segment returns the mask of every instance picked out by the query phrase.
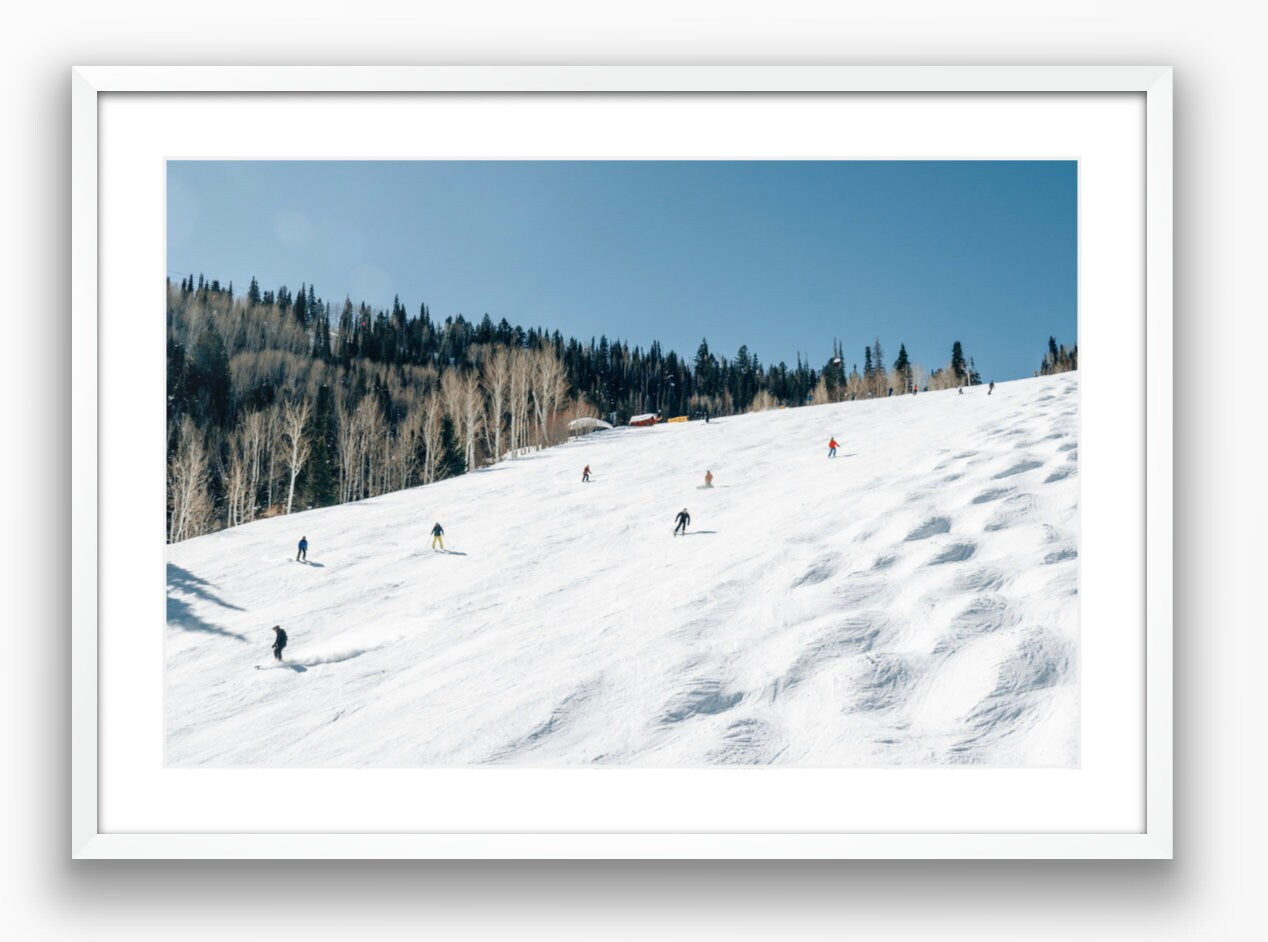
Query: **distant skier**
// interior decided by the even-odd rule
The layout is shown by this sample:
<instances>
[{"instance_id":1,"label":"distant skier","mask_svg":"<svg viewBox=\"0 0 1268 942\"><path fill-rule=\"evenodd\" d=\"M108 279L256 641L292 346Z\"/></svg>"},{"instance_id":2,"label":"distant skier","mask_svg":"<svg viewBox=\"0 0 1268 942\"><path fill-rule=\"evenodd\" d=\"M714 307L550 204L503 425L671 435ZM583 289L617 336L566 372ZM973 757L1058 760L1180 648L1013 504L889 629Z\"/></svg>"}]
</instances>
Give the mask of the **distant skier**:
<instances>
[{"instance_id":1,"label":"distant skier","mask_svg":"<svg viewBox=\"0 0 1268 942\"><path fill-rule=\"evenodd\" d=\"M993 381L990 381L988 389L988 396L992 394L995 385Z\"/></svg>"},{"instance_id":2,"label":"distant skier","mask_svg":"<svg viewBox=\"0 0 1268 942\"><path fill-rule=\"evenodd\" d=\"M436 522L431 531L433 538L432 547L435 551L438 544L441 551L444 551L443 538L444 531L439 522Z\"/></svg>"},{"instance_id":3,"label":"distant skier","mask_svg":"<svg viewBox=\"0 0 1268 942\"><path fill-rule=\"evenodd\" d=\"M282 652L287 644L287 635L285 631L278 626L274 625L272 629L276 636L272 648L276 660L282 660Z\"/></svg>"},{"instance_id":4,"label":"distant skier","mask_svg":"<svg viewBox=\"0 0 1268 942\"><path fill-rule=\"evenodd\" d=\"M962 396L964 391L963 386L962 386L958 388L958 394Z\"/></svg>"},{"instance_id":5,"label":"distant skier","mask_svg":"<svg viewBox=\"0 0 1268 942\"><path fill-rule=\"evenodd\" d=\"M711 470L707 470L704 478L705 482L704 487L708 488L712 487L713 476Z\"/></svg>"},{"instance_id":6,"label":"distant skier","mask_svg":"<svg viewBox=\"0 0 1268 942\"><path fill-rule=\"evenodd\" d=\"M829 450L828 457L833 458L836 456L836 451L839 446L834 437L829 441Z\"/></svg>"},{"instance_id":7,"label":"distant skier","mask_svg":"<svg viewBox=\"0 0 1268 942\"><path fill-rule=\"evenodd\" d=\"M590 469L589 465L586 465L583 470L582 478L582 482L589 482L590 478Z\"/></svg>"},{"instance_id":8,"label":"distant skier","mask_svg":"<svg viewBox=\"0 0 1268 942\"><path fill-rule=\"evenodd\" d=\"M298 549L296 561L306 561L306 555L308 544L306 536L302 536L298 544Z\"/></svg>"},{"instance_id":9,"label":"distant skier","mask_svg":"<svg viewBox=\"0 0 1268 942\"><path fill-rule=\"evenodd\" d=\"M687 528L691 519L686 507L678 513L676 520L676 524L673 535L676 537L681 529L682 534L686 536Z\"/></svg>"}]
</instances>

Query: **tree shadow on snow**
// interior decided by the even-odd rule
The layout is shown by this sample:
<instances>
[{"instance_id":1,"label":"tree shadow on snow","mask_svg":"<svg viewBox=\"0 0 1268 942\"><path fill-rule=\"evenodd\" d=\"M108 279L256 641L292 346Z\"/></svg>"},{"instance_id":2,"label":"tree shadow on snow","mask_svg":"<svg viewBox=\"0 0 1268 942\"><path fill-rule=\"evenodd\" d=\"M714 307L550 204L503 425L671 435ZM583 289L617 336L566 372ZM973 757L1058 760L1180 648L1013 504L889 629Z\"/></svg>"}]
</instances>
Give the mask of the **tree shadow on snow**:
<instances>
[{"instance_id":1,"label":"tree shadow on snow","mask_svg":"<svg viewBox=\"0 0 1268 942\"><path fill-rule=\"evenodd\" d=\"M222 607L238 611L244 611L241 607L226 601L212 591L212 584L183 568L167 562L166 569L168 590L176 589L189 595L193 595Z\"/></svg>"},{"instance_id":2,"label":"tree shadow on snow","mask_svg":"<svg viewBox=\"0 0 1268 942\"><path fill-rule=\"evenodd\" d=\"M234 639L241 642L248 641L244 635L217 626L195 615L186 601L173 597L169 594L166 601L166 618L168 625L185 631L204 632Z\"/></svg>"},{"instance_id":3,"label":"tree shadow on snow","mask_svg":"<svg viewBox=\"0 0 1268 942\"><path fill-rule=\"evenodd\" d=\"M227 602L211 591L211 584L178 566L167 563L167 584L166 617L168 624L182 630L209 633L245 642L247 637L209 622L195 614L186 600L173 596L173 592L191 595L231 610L244 611L241 607Z\"/></svg>"}]
</instances>

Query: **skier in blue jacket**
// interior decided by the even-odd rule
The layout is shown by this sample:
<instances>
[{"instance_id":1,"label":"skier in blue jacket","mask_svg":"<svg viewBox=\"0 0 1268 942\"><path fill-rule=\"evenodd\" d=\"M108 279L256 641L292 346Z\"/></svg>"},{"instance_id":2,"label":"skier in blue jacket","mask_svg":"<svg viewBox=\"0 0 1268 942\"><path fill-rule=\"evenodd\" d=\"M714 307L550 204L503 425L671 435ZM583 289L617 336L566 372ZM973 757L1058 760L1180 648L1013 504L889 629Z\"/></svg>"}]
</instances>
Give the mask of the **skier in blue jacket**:
<instances>
[{"instance_id":1,"label":"skier in blue jacket","mask_svg":"<svg viewBox=\"0 0 1268 942\"><path fill-rule=\"evenodd\" d=\"M306 536L302 536L298 544L298 549L296 561L306 561L306 553L308 546Z\"/></svg>"}]
</instances>

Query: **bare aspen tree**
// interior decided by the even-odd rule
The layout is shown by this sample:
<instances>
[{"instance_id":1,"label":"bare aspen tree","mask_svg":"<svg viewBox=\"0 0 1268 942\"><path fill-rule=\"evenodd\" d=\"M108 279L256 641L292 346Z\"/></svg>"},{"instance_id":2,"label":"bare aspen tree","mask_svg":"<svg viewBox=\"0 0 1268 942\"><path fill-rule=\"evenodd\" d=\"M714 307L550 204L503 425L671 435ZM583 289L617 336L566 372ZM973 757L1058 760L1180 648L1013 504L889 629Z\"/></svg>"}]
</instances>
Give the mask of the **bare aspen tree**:
<instances>
[{"instance_id":1,"label":"bare aspen tree","mask_svg":"<svg viewBox=\"0 0 1268 942\"><path fill-rule=\"evenodd\" d=\"M247 505L252 502L249 493L249 478L243 452L241 423L229 436L228 447L229 454L228 461L222 472L222 478L225 501L225 522L228 527L236 526L246 521Z\"/></svg>"},{"instance_id":2,"label":"bare aspen tree","mask_svg":"<svg viewBox=\"0 0 1268 942\"><path fill-rule=\"evenodd\" d=\"M418 471L419 461L419 451L423 436L422 432L424 416L421 408L415 406L410 409L401 423L395 441L394 469L396 476L396 486L401 489L409 487Z\"/></svg>"},{"instance_id":3,"label":"bare aspen tree","mask_svg":"<svg viewBox=\"0 0 1268 942\"><path fill-rule=\"evenodd\" d=\"M442 373L441 392L445 402L445 407L454 425L463 449L465 470L470 471L475 467L475 444L482 422L484 409L478 376L473 372L463 372L455 369Z\"/></svg>"},{"instance_id":4,"label":"bare aspen tree","mask_svg":"<svg viewBox=\"0 0 1268 942\"><path fill-rule=\"evenodd\" d=\"M827 404L834 401L832 394L824 377L821 375L811 395L812 403L815 405Z\"/></svg>"},{"instance_id":5,"label":"bare aspen tree","mask_svg":"<svg viewBox=\"0 0 1268 942\"><path fill-rule=\"evenodd\" d=\"M530 410L529 403L531 380L531 358L527 351L521 348L517 348L512 351L510 369L509 394L510 426L509 439L510 450L513 456L518 455L527 442Z\"/></svg>"},{"instance_id":6,"label":"bare aspen tree","mask_svg":"<svg viewBox=\"0 0 1268 942\"><path fill-rule=\"evenodd\" d=\"M424 484L434 482L439 468L443 443L443 428L444 408L439 396L433 391L429 391L423 401L421 408L422 417L420 429L423 449L423 459L422 476Z\"/></svg>"},{"instance_id":7,"label":"bare aspen tree","mask_svg":"<svg viewBox=\"0 0 1268 942\"><path fill-rule=\"evenodd\" d=\"M534 352L532 356L531 384L534 412L538 427L537 447L542 448L551 445L551 429L559 409L562 405L568 390L564 368L552 347L546 347Z\"/></svg>"},{"instance_id":8,"label":"bare aspen tree","mask_svg":"<svg viewBox=\"0 0 1268 942\"><path fill-rule=\"evenodd\" d=\"M850 374L847 378L845 386L841 396L842 400L852 400L864 398L867 393L866 379L857 372L857 370L852 370Z\"/></svg>"},{"instance_id":9,"label":"bare aspen tree","mask_svg":"<svg viewBox=\"0 0 1268 942\"><path fill-rule=\"evenodd\" d=\"M384 453L386 434L383 414L376 399L372 396L365 396L358 405L355 418L358 433L357 438L359 481L357 499L376 495L380 467L386 463Z\"/></svg>"},{"instance_id":10,"label":"bare aspen tree","mask_svg":"<svg viewBox=\"0 0 1268 942\"><path fill-rule=\"evenodd\" d=\"M282 448L282 413L280 405L274 404L265 411L265 422L267 449L267 491L266 506L270 515L276 505L275 485L279 482L278 466L281 460Z\"/></svg>"},{"instance_id":11,"label":"bare aspen tree","mask_svg":"<svg viewBox=\"0 0 1268 942\"><path fill-rule=\"evenodd\" d=\"M305 430L310 417L311 409L307 398L287 403L283 408L281 430L285 451L285 460L289 475L289 482L286 506L286 515L292 512L295 487L296 481L311 452L311 444L305 435Z\"/></svg>"},{"instance_id":12,"label":"bare aspen tree","mask_svg":"<svg viewBox=\"0 0 1268 942\"><path fill-rule=\"evenodd\" d=\"M912 387L917 390L922 389L927 385L928 379L927 372L923 366L913 363L910 367L909 371Z\"/></svg>"},{"instance_id":13,"label":"bare aspen tree","mask_svg":"<svg viewBox=\"0 0 1268 942\"><path fill-rule=\"evenodd\" d=\"M337 407L339 429L338 436L340 478L340 502L355 501L374 494L380 457L378 450L382 433L382 415L377 403L372 397L365 397L353 409L342 405Z\"/></svg>"},{"instance_id":14,"label":"bare aspen tree","mask_svg":"<svg viewBox=\"0 0 1268 942\"><path fill-rule=\"evenodd\" d=\"M242 420L242 440L246 471L249 499L245 508L245 521L251 521L256 517L262 476L265 472L265 456L267 449L268 434L265 414L257 410L245 414Z\"/></svg>"},{"instance_id":15,"label":"bare aspen tree","mask_svg":"<svg viewBox=\"0 0 1268 942\"><path fill-rule=\"evenodd\" d=\"M461 436L464 443L465 465L468 472L476 466L476 441L485 420L485 402L478 375L473 371L464 374L462 378L462 413Z\"/></svg>"},{"instance_id":16,"label":"bare aspen tree","mask_svg":"<svg viewBox=\"0 0 1268 942\"><path fill-rule=\"evenodd\" d=\"M253 520L258 512L258 503L266 450L264 413L253 411L242 414L227 440L228 462L223 472L225 500L226 526L235 526Z\"/></svg>"},{"instance_id":17,"label":"bare aspen tree","mask_svg":"<svg viewBox=\"0 0 1268 942\"><path fill-rule=\"evenodd\" d=\"M440 394L443 401L445 411L449 418L457 435L461 438L461 420L463 393L463 385L458 369L449 369L441 373Z\"/></svg>"},{"instance_id":18,"label":"bare aspen tree","mask_svg":"<svg viewBox=\"0 0 1268 942\"><path fill-rule=\"evenodd\" d=\"M503 443L504 413L506 412L511 382L511 356L507 348L499 345L493 349L485 359L482 366L482 382L488 396L488 414L486 424L486 444L496 462L503 459Z\"/></svg>"},{"instance_id":19,"label":"bare aspen tree","mask_svg":"<svg viewBox=\"0 0 1268 942\"><path fill-rule=\"evenodd\" d=\"M208 486L209 462L204 436L187 415L179 427L177 450L168 464L168 491L170 515L168 535L168 542L176 542L208 532L212 525L213 508Z\"/></svg>"},{"instance_id":20,"label":"bare aspen tree","mask_svg":"<svg viewBox=\"0 0 1268 942\"><path fill-rule=\"evenodd\" d=\"M949 362L945 367L933 371L930 375L927 386L931 390L940 390L953 388L961 384L956 376L952 366Z\"/></svg>"},{"instance_id":21,"label":"bare aspen tree","mask_svg":"<svg viewBox=\"0 0 1268 942\"><path fill-rule=\"evenodd\" d=\"M357 427L354 409L350 408L341 401L336 404L337 438L339 478L338 485L338 498L340 503L352 501L356 480L356 466L359 456L357 441L359 431Z\"/></svg>"},{"instance_id":22,"label":"bare aspen tree","mask_svg":"<svg viewBox=\"0 0 1268 942\"><path fill-rule=\"evenodd\" d=\"M761 389L754 396L748 410L750 412L760 412L778 408L778 403L774 396L767 390Z\"/></svg>"}]
</instances>

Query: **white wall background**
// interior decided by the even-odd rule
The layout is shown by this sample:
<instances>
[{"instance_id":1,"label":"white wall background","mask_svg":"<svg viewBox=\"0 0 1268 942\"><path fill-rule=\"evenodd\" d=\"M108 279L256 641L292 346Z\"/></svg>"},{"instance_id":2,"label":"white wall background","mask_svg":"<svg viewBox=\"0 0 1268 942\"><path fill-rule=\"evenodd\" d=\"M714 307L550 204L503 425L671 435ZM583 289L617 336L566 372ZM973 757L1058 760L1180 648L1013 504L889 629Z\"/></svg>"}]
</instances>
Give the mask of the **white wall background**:
<instances>
[{"instance_id":1,"label":"white wall background","mask_svg":"<svg viewBox=\"0 0 1268 942\"><path fill-rule=\"evenodd\" d=\"M351 15L331 0L181 4L149 0L12 4L0 29L4 143L0 148L0 322L5 458L1 461L3 636L0 923L23 938L220 939L232 933L311 939L450 937L574 939L665 937L755 939L863 936L893 939L1237 939L1259 934L1265 833L1263 719L1264 614L1252 602L1268 571L1260 537L1268 528L1262 496L1265 421L1260 364L1265 354L1265 162L1263 30L1252 5L1219 0L1074 0L1020 4L1012 0L893 0L856 6L822 0L607 3L498 0L442 4L362 0ZM1169 863L460 864L72 863L68 860L69 69L73 64L406 63L1168 63L1176 66L1177 861Z\"/></svg>"}]
</instances>

